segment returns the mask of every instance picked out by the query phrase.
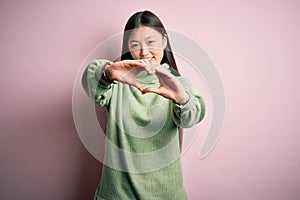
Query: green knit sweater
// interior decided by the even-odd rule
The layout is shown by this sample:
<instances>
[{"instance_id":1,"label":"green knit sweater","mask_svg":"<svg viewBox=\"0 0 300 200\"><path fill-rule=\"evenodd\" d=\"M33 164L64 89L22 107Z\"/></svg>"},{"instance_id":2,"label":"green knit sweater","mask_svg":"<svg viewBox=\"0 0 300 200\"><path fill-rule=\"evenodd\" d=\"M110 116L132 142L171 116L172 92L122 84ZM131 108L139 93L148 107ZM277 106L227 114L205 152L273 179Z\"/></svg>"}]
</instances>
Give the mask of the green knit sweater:
<instances>
[{"instance_id":1,"label":"green knit sweater","mask_svg":"<svg viewBox=\"0 0 300 200\"><path fill-rule=\"evenodd\" d=\"M205 107L203 99L197 91L191 87L190 83L185 79L177 75L177 77L186 90L190 97L188 102L183 105L179 105L168 99L154 93L142 94L139 90L132 86L118 82L114 84L109 83L102 79L102 68L108 60L96 60L90 63L83 74L82 84L88 96L101 106L106 108L108 112L108 122L106 132L107 138L105 142L105 157L100 185L98 187L95 194L95 199L116 200L183 200L187 198L183 185L178 134L178 127L191 127L203 119L205 112ZM148 75L143 71L136 76L136 80L143 84L146 87L152 85L159 86L157 75ZM162 65L171 72L171 68L166 64Z\"/></svg>"}]
</instances>

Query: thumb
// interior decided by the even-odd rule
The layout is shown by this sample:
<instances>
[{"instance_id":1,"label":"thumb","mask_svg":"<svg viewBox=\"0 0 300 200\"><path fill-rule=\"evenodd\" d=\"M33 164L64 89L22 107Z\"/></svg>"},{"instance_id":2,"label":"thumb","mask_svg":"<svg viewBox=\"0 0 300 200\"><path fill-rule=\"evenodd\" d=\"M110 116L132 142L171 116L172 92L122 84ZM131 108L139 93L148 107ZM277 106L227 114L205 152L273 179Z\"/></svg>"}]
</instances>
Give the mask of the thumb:
<instances>
[{"instance_id":1,"label":"thumb","mask_svg":"<svg viewBox=\"0 0 300 200\"><path fill-rule=\"evenodd\" d=\"M144 88L142 84L137 81L133 80L129 80L131 81L127 81L127 84L131 85L135 87L141 91L142 92L143 92L145 88Z\"/></svg>"},{"instance_id":2,"label":"thumb","mask_svg":"<svg viewBox=\"0 0 300 200\"><path fill-rule=\"evenodd\" d=\"M152 92L155 93L160 94L160 92L159 88L155 87L149 87L145 88L142 92L143 94Z\"/></svg>"}]
</instances>

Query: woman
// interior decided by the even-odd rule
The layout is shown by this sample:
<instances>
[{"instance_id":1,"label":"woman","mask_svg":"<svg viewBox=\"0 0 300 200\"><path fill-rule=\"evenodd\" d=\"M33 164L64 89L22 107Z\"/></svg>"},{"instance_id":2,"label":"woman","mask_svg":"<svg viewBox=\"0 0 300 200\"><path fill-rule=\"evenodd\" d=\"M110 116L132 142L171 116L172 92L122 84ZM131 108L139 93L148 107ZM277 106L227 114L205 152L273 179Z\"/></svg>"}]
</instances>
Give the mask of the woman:
<instances>
[{"instance_id":1,"label":"woman","mask_svg":"<svg viewBox=\"0 0 300 200\"><path fill-rule=\"evenodd\" d=\"M108 110L108 121L106 133L107 137L106 146L105 160L102 172L101 182L95 193L95 199L116 200L152 199L163 200L171 199L178 200L188 199L182 181L182 174L180 158L179 131L185 127L191 127L203 119L205 112L204 101L198 92L192 88L188 81L179 75L166 31L158 17L149 11L136 12L128 21L124 31L121 61L112 62L104 59L93 61L85 70L82 81L83 87L88 95L98 104Z\"/></svg>"}]
</instances>

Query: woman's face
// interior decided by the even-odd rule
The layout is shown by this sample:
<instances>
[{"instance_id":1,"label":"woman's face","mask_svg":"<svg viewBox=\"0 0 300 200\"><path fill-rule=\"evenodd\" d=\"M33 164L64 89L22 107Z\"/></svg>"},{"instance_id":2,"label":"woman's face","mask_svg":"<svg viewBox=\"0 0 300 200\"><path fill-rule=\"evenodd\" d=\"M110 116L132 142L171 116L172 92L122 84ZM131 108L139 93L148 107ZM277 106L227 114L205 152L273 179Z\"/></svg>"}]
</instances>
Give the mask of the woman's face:
<instances>
[{"instance_id":1,"label":"woman's face","mask_svg":"<svg viewBox=\"0 0 300 200\"><path fill-rule=\"evenodd\" d=\"M135 60L140 59L148 59L150 63L151 64L156 65L160 65L162 59L164 54L164 50L167 44L167 37L162 35L161 33L154 29L149 27L143 26L140 27L133 30L132 30L129 36L128 45L131 55Z\"/></svg>"}]
</instances>

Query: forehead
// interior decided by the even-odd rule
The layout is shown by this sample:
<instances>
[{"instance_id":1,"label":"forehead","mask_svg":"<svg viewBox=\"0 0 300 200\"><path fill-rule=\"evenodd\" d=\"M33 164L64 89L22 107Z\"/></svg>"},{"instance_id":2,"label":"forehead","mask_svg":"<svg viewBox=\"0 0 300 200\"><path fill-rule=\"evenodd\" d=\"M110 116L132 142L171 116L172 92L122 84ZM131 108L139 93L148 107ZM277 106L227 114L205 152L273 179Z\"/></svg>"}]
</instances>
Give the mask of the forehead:
<instances>
[{"instance_id":1,"label":"forehead","mask_svg":"<svg viewBox=\"0 0 300 200\"><path fill-rule=\"evenodd\" d=\"M154 29L150 27L141 26L143 27L136 28L132 30L131 31L129 35L129 40L133 40L131 39L137 40L141 40L146 39L152 37L158 37L160 36L161 38L161 33Z\"/></svg>"}]
</instances>

